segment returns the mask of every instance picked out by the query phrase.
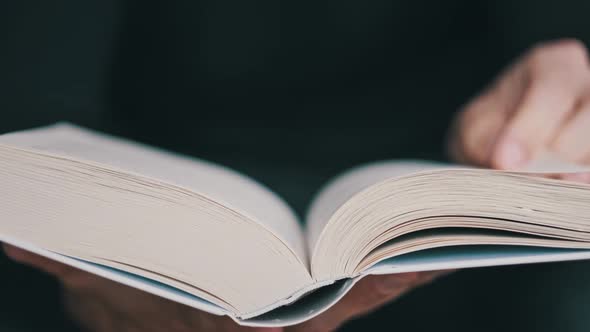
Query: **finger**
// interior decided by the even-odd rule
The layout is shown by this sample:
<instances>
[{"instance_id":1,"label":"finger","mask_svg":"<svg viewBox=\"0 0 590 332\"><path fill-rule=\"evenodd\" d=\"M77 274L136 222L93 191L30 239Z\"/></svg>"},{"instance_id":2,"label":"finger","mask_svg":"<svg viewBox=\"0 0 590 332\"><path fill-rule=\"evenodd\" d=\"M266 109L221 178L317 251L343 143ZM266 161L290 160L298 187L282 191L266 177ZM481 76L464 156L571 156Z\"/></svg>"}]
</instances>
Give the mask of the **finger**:
<instances>
[{"instance_id":1,"label":"finger","mask_svg":"<svg viewBox=\"0 0 590 332\"><path fill-rule=\"evenodd\" d=\"M457 162L483 166L489 166L493 149L500 133L508 118L520 100L526 86L524 66L516 65L505 71L493 85L463 108L458 115L450 131L449 144L449 152L452 158Z\"/></svg>"},{"instance_id":2,"label":"finger","mask_svg":"<svg viewBox=\"0 0 590 332\"><path fill-rule=\"evenodd\" d=\"M564 180L568 181L584 183L590 183L590 173L567 173L569 174L563 174L558 178Z\"/></svg>"},{"instance_id":3,"label":"finger","mask_svg":"<svg viewBox=\"0 0 590 332\"><path fill-rule=\"evenodd\" d=\"M567 160L579 163L584 163L590 156L590 97L580 104L575 115L567 122L553 142L552 149Z\"/></svg>"},{"instance_id":4,"label":"finger","mask_svg":"<svg viewBox=\"0 0 590 332\"><path fill-rule=\"evenodd\" d=\"M435 277L450 273L446 270L444 271L416 272L391 275L368 276L359 282L344 298L331 308L317 317L309 321L297 326L297 331L327 331L334 330L346 321L357 316L367 313L400 296L406 292L422 284L431 282Z\"/></svg>"},{"instance_id":5,"label":"finger","mask_svg":"<svg viewBox=\"0 0 590 332\"><path fill-rule=\"evenodd\" d=\"M60 279L65 280L70 280L73 275L81 271L66 265L27 251L8 244L3 244L3 248L6 256L20 263L39 269Z\"/></svg>"},{"instance_id":6,"label":"finger","mask_svg":"<svg viewBox=\"0 0 590 332\"><path fill-rule=\"evenodd\" d=\"M534 52L528 60L529 84L521 102L512 118L503 133L494 151L492 165L498 168L507 169L522 166L548 145L562 124L574 109L577 100L587 86L589 78L587 72L588 63L585 48L578 43L567 42L554 44Z\"/></svg>"}]
</instances>

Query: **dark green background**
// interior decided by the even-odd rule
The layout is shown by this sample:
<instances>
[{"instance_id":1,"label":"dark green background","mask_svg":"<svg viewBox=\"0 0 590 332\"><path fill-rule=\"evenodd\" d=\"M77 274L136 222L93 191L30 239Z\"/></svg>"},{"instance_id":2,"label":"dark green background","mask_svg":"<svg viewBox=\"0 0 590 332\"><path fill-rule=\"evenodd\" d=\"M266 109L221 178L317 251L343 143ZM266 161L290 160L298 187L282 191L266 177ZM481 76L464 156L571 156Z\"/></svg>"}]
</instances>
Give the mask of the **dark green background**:
<instances>
[{"instance_id":1,"label":"dark green background","mask_svg":"<svg viewBox=\"0 0 590 332\"><path fill-rule=\"evenodd\" d=\"M489 82L506 64L537 42L571 36L590 44L590 2L581 0L543 1L427 1L347 0L251 1L229 0L189 1L71 1L5 1L0 6L0 131L4 132L66 120L229 165L267 184L292 204L299 214L303 214L312 194L330 177L351 166L378 159L403 158L444 159L444 136L454 112ZM590 321L586 318L590 301L590 271L587 263L562 263L465 271L418 291L362 320L349 324L350 329L385 323L388 329L411 330L557 330L587 331ZM56 285L39 273L2 260L0 322L27 330L63 330L66 321L60 314Z\"/></svg>"}]
</instances>

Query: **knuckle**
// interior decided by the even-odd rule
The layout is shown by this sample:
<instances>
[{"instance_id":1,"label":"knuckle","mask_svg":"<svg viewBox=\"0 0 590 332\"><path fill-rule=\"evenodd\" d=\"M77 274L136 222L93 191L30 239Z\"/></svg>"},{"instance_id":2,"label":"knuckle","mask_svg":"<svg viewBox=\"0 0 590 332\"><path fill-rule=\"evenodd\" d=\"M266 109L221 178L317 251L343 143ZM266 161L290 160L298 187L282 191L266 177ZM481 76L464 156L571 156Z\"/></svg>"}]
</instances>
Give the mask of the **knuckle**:
<instances>
[{"instance_id":1,"label":"knuckle","mask_svg":"<svg viewBox=\"0 0 590 332\"><path fill-rule=\"evenodd\" d=\"M575 66L579 68L586 68L588 65L588 55L587 50L584 44L576 40L567 40L562 42L556 46L556 50L561 58L561 60L568 64Z\"/></svg>"},{"instance_id":2,"label":"knuckle","mask_svg":"<svg viewBox=\"0 0 590 332\"><path fill-rule=\"evenodd\" d=\"M556 41L553 46L556 50L567 56L574 58L587 58L587 50L585 44L579 40L575 39L561 39L563 40Z\"/></svg>"},{"instance_id":3,"label":"knuckle","mask_svg":"<svg viewBox=\"0 0 590 332\"><path fill-rule=\"evenodd\" d=\"M584 43L576 39L560 39L560 40L545 42L538 44L531 49L530 54L530 61L533 68L540 66L544 66L549 63L558 63L562 65L567 65L579 68L588 66L588 52Z\"/></svg>"}]
</instances>

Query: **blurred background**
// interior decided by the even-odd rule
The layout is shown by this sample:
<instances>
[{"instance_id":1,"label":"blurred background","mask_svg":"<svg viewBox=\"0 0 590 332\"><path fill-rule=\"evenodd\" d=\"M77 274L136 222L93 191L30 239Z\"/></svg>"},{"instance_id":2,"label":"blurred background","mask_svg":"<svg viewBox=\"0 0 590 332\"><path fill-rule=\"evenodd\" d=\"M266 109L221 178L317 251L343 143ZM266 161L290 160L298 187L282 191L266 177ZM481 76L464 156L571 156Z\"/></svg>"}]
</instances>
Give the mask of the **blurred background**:
<instances>
[{"instance_id":1,"label":"blurred background","mask_svg":"<svg viewBox=\"0 0 590 332\"><path fill-rule=\"evenodd\" d=\"M590 2L582 0L465 1L385 0L244 1L234 0L175 1L58 1L23 1L0 3L0 133L63 121L69 121L230 166L266 184L288 201L300 216L319 187L337 173L359 164L382 159L413 158L445 160L444 137L454 113L497 75L502 68L537 42L572 36L590 45ZM590 326L590 264L581 262L468 270L417 291L371 315L346 325L345 330L382 326L403 330L480 331L512 330L587 331ZM2 258L0 262L0 331L76 331L60 309L59 289L52 279Z\"/></svg>"}]
</instances>

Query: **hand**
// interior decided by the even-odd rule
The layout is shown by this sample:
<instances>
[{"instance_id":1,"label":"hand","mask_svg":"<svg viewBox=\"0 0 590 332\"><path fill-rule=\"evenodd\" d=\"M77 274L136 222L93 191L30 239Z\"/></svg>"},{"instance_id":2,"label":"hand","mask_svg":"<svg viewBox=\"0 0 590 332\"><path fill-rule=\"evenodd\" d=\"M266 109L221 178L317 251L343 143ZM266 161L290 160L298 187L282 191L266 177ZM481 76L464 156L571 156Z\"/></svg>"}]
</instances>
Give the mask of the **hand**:
<instances>
[{"instance_id":1,"label":"hand","mask_svg":"<svg viewBox=\"0 0 590 332\"><path fill-rule=\"evenodd\" d=\"M590 67L587 50L582 43L574 40L560 40L539 45L533 48L511 66L488 88L464 107L457 117L451 132L450 147L451 153L456 160L486 167L505 169L521 167L543 151L550 151L569 161L590 164ZM590 180L587 174L582 174L578 180Z\"/></svg>"},{"instance_id":2,"label":"hand","mask_svg":"<svg viewBox=\"0 0 590 332\"><path fill-rule=\"evenodd\" d=\"M74 319L86 330L95 332L168 331L182 332L207 331L325 331L334 330L348 320L367 313L400 296L410 290L428 282L449 271L439 271L367 277L362 280L336 305L317 317L300 325L286 328L249 328L239 326L229 318L212 315L111 281L73 268L9 245L3 245L7 256L18 262L37 268L58 278L63 285L65 304Z\"/></svg>"}]
</instances>

